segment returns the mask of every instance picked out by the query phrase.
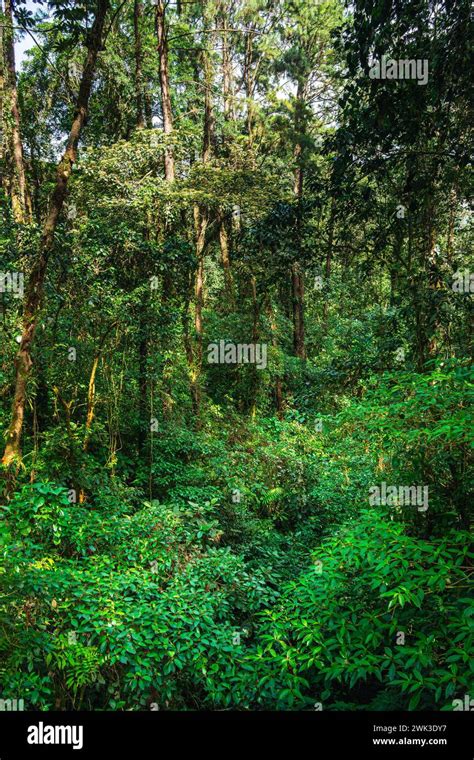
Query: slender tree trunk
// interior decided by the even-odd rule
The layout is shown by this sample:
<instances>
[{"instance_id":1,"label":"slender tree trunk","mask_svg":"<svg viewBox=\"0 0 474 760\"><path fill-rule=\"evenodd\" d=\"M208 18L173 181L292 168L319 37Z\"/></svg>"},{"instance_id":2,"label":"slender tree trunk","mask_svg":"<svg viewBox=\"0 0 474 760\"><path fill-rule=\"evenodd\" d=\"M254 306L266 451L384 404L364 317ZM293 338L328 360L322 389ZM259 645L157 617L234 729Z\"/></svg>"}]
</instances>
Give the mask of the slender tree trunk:
<instances>
[{"instance_id":1,"label":"slender tree trunk","mask_svg":"<svg viewBox=\"0 0 474 760\"><path fill-rule=\"evenodd\" d=\"M100 356L100 354L96 354L94 358L89 379L87 403L87 409L85 427L85 435L83 445L83 449L86 453L88 450L90 439L92 423L95 415L95 405L96 397L95 382Z\"/></svg>"},{"instance_id":2,"label":"slender tree trunk","mask_svg":"<svg viewBox=\"0 0 474 760\"><path fill-rule=\"evenodd\" d=\"M295 262L292 267L293 314L293 336L294 352L296 356L302 359L306 359L305 342L304 309L304 287L303 276L299 262Z\"/></svg>"},{"instance_id":3,"label":"slender tree trunk","mask_svg":"<svg viewBox=\"0 0 474 760\"><path fill-rule=\"evenodd\" d=\"M135 75L136 119L137 129L145 128L144 109L144 101L143 78L142 65L143 61L141 28L143 13L143 5L141 0L134 0L134 11L133 15L134 23L135 53Z\"/></svg>"},{"instance_id":4,"label":"slender tree trunk","mask_svg":"<svg viewBox=\"0 0 474 760\"><path fill-rule=\"evenodd\" d=\"M90 33L88 51L82 77L75 111L65 152L57 168L55 185L49 207L49 212L44 225L37 258L32 269L26 291L21 341L15 360L16 379L12 413L2 464L7 467L20 458L20 446L26 400L27 383L32 365L31 351L43 296L45 275L50 254L53 247L55 230L66 196L68 182L76 159L78 142L86 116L98 52L101 48L105 20L109 5L108 0L98 0L96 16Z\"/></svg>"},{"instance_id":5,"label":"slender tree trunk","mask_svg":"<svg viewBox=\"0 0 474 760\"><path fill-rule=\"evenodd\" d=\"M163 129L165 136L170 135L173 129L173 122L169 78L169 68L166 25L165 20L165 5L164 0L157 0L155 17L159 59L159 70L161 94L163 125ZM171 146L167 145L165 149L164 163L165 165L165 179L168 181L174 181L175 175L174 154Z\"/></svg>"},{"instance_id":6,"label":"slender tree trunk","mask_svg":"<svg viewBox=\"0 0 474 760\"><path fill-rule=\"evenodd\" d=\"M245 91L247 103L247 130L251 147L253 143L253 130L254 116L253 99L254 83L252 73L253 45L253 31L249 31L246 36L244 62L244 77Z\"/></svg>"},{"instance_id":7,"label":"slender tree trunk","mask_svg":"<svg viewBox=\"0 0 474 760\"><path fill-rule=\"evenodd\" d=\"M197 266L195 284L195 329L197 349L196 352L196 364L200 367L202 360L202 341L203 323L202 312L203 308L204 262L204 258L205 238L208 220L206 212L201 210L197 205L194 208L194 218L196 241L196 252Z\"/></svg>"},{"instance_id":8,"label":"slender tree trunk","mask_svg":"<svg viewBox=\"0 0 474 760\"><path fill-rule=\"evenodd\" d=\"M277 415L279 419L283 419L283 399L282 380L281 375L277 374L275 378L275 404ZM267 311L270 324L271 338L271 343L274 348L278 348L277 331L277 327L275 313L270 297L268 297Z\"/></svg>"},{"instance_id":9,"label":"slender tree trunk","mask_svg":"<svg viewBox=\"0 0 474 760\"><path fill-rule=\"evenodd\" d=\"M196 269L194 295L195 299L195 341L196 345L191 376L191 391L199 425L200 401L201 397L200 384L200 379L202 368L203 346L203 316L204 294L204 255L206 240L206 234L209 221L208 209L195 204L193 212L194 216L195 245L196 255ZM203 143L202 160L204 164L209 163L212 153L214 122L212 102L212 89L213 77L212 64L208 52L204 49L203 56L203 64L205 91Z\"/></svg>"},{"instance_id":10,"label":"slender tree trunk","mask_svg":"<svg viewBox=\"0 0 474 760\"><path fill-rule=\"evenodd\" d=\"M297 204L296 243L298 254L298 260L293 263L292 270L293 333L294 354L301 359L306 359L305 340L304 311L304 280L302 268L300 261L302 246L302 211L303 189L303 168L301 163L303 151L299 136L303 128L301 112L303 105L303 84L298 82L295 124L297 139L294 154L296 165L294 176L294 192Z\"/></svg>"},{"instance_id":11,"label":"slender tree trunk","mask_svg":"<svg viewBox=\"0 0 474 760\"><path fill-rule=\"evenodd\" d=\"M438 353L439 343L439 331L441 324L441 315L438 300L432 295L439 289L442 284L436 245L437 236L430 219L429 232L428 230L427 279L429 284L428 295L427 336L427 359L435 359Z\"/></svg>"},{"instance_id":12,"label":"slender tree trunk","mask_svg":"<svg viewBox=\"0 0 474 760\"><path fill-rule=\"evenodd\" d=\"M412 300L415 322L415 342L418 372L423 372L424 366L426 359L426 335L423 318L423 311L421 301L421 291L423 287L423 277L412 277L410 283L412 295Z\"/></svg>"},{"instance_id":13,"label":"slender tree trunk","mask_svg":"<svg viewBox=\"0 0 474 760\"><path fill-rule=\"evenodd\" d=\"M193 366L194 357L191 337L190 334L190 310L191 292L189 292L186 297L182 312L183 341L187 360L189 367Z\"/></svg>"},{"instance_id":14,"label":"slender tree trunk","mask_svg":"<svg viewBox=\"0 0 474 760\"><path fill-rule=\"evenodd\" d=\"M87 407L85 427L85 435L83 443L83 451L87 453L89 446L92 424L95 414L95 403L96 399L95 384L96 375L100 357L100 354L96 354L93 361L89 380L87 402ZM83 504L86 500L86 494L84 488L81 488L79 494L79 503Z\"/></svg>"},{"instance_id":15,"label":"slender tree trunk","mask_svg":"<svg viewBox=\"0 0 474 760\"><path fill-rule=\"evenodd\" d=\"M210 160L212 154L214 134L214 118L212 98L213 74L211 58L207 50L203 51L203 68L205 93L204 110L203 154L202 159L205 164Z\"/></svg>"},{"instance_id":16,"label":"slender tree trunk","mask_svg":"<svg viewBox=\"0 0 474 760\"><path fill-rule=\"evenodd\" d=\"M228 41L228 32L227 9L222 9L222 67L223 105L224 119L227 121L235 121L235 114L234 91L232 69L230 53Z\"/></svg>"},{"instance_id":17,"label":"slender tree trunk","mask_svg":"<svg viewBox=\"0 0 474 760\"><path fill-rule=\"evenodd\" d=\"M250 279L250 284L252 300L252 342L255 347L259 339L259 319L260 315L259 304L257 296L257 284L255 276L252 275ZM252 374L252 378L249 403L249 409L251 417L255 417L256 413L256 404L258 388L258 370L255 364L250 367Z\"/></svg>"},{"instance_id":18,"label":"slender tree trunk","mask_svg":"<svg viewBox=\"0 0 474 760\"><path fill-rule=\"evenodd\" d=\"M233 84L232 70L228 40L228 30L227 9L223 3L220 10L221 14L222 36L221 35L222 47L222 87L224 118L226 122L235 121L235 114ZM218 214L219 236L219 240L221 252L221 259L224 276L225 293L231 310L235 308L235 298L234 285L230 261L230 245L232 230L229 230L225 214L220 208ZM223 141L227 138L223 136Z\"/></svg>"},{"instance_id":19,"label":"slender tree trunk","mask_svg":"<svg viewBox=\"0 0 474 760\"><path fill-rule=\"evenodd\" d=\"M399 277L399 269L403 246L403 229L402 225L398 225L396 229L393 244L393 260L390 269L390 306L394 306L396 301Z\"/></svg>"},{"instance_id":20,"label":"slender tree trunk","mask_svg":"<svg viewBox=\"0 0 474 760\"><path fill-rule=\"evenodd\" d=\"M7 196L8 194L8 186L6 173L4 165L6 152L5 147L4 109L5 87L5 55L4 51L5 37L5 21L3 5L3 0L0 0L0 169L1 173L0 177L1 185L4 189Z\"/></svg>"},{"instance_id":21,"label":"slender tree trunk","mask_svg":"<svg viewBox=\"0 0 474 760\"><path fill-rule=\"evenodd\" d=\"M153 129L152 112L152 105L151 94L148 88L149 87L145 87L144 92L144 107L146 127L148 129Z\"/></svg>"},{"instance_id":22,"label":"slender tree trunk","mask_svg":"<svg viewBox=\"0 0 474 760\"><path fill-rule=\"evenodd\" d=\"M306 359L305 342L304 309L304 281L300 261L295 261L292 266L291 270L292 292L293 316L293 345L295 355L302 359ZM295 175L295 180L294 191L297 198L298 207L297 210L297 236L296 245L299 253L301 249L301 236L302 234L301 211L303 174L301 166L296 168ZM298 150L297 155L301 153L301 147L297 146Z\"/></svg>"},{"instance_id":23,"label":"slender tree trunk","mask_svg":"<svg viewBox=\"0 0 474 760\"><path fill-rule=\"evenodd\" d=\"M231 309L235 308L235 292L230 260L230 238L226 221L225 216L220 210L218 215L219 235L219 239L221 254L221 259L224 276L225 291L228 302Z\"/></svg>"},{"instance_id":24,"label":"slender tree trunk","mask_svg":"<svg viewBox=\"0 0 474 760\"><path fill-rule=\"evenodd\" d=\"M138 450L141 455L145 450L148 427L146 423L149 418L147 411L148 386L147 375L148 353L148 321L146 318L145 308L140 313L140 325L138 350L139 390L139 427Z\"/></svg>"},{"instance_id":25,"label":"slender tree trunk","mask_svg":"<svg viewBox=\"0 0 474 760\"><path fill-rule=\"evenodd\" d=\"M199 426L200 400L200 396L199 373L196 367L196 363L195 351L190 333L190 294L186 299L182 314L183 334L183 339L186 356L190 374L190 390L193 412L196 418L197 426Z\"/></svg>"},{"instance_id":26,"label":"slender tree trunk","mask_svg":"<svg viewBox=\"0 0 474 760\"><path fill-rule=\"evenodd\" d=\"M456 212L457 196L456 189L453 187L450 192L449 207L449 215L446 247L447 259L450 265L452 264L453 254L454 238L455 224Z\"/></svg>"},{"instance_id":27,"label":"slender tree trunk","mask_svg":"<svg viewBox=\"0 0 474 760\"><path fill-rule=\"evenodd\" d=\"M328 325L329 299L329 288L331 272L334 240L335 218L335 205L334 198L331 198L331 203L329 221L328 240L326 252L324 278L324 294L323 317L323 333L326 334Z\"/></svg>"},{"instance_id":28,"label":"slender tree trunk","mask_svg":"<svg viewBox=\"0 0 474 760\"><path fill-rule=\"evenodd\" d=\"M11 168L10 192L14 219L19 223L28 223L32 221L32 212L31 201L27 187L21 132L20 113L17 88L15 62L13 18L12 4L11 0L5 0L5 25L3 37L5 64L4 90L7 103L7 115L6 119Z\"/></svg>"},{"instance_id":29,"label":"slender tree trunk","mask_svg":"<svg viewBox=\"0 0 474 760\"><path fill-rule=\"evenodd\" d=\"M163 131L166 137L173 132L173 118L169 72L169 64L167 38L166 19L165 13L166 7L164 0L156 0L155 22L158 47L161 100L163 124ZM166 145L164 156L165 182L173 182L175 178L175 166L173 149L171 145ZM163 275L162 298L162 307L174 293L174 281L171 272L166 269ZM163 412L165 416L170 413L171 389L164 369L162 378L164 386L168 388L167 399L163 403Z\"/></svg>"}]
</instances>

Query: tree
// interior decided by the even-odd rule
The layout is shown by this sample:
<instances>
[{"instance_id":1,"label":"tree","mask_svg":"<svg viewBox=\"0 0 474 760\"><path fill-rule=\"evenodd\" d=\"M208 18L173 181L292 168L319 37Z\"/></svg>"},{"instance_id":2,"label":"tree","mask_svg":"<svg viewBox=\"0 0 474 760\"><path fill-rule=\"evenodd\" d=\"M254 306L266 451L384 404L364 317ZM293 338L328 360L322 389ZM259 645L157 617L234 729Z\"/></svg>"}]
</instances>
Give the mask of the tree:
<instances>
[{"instance_id":1,"label":"tree","mask_svg":"<svg viewBox=\"0 0 474 760\"><path fill-rule=\"evenodd\" d=\"M2 66L5 72L2 85L2 111L5 115L6 133L5 137L8 148L9 177L8 182L8 188L11 199L12 209L15 220L21 224L32 222L32 210L30 197L28 191L21 133L21 126L16 77L14 42L14 26L13 9L11 0L5 0L5 7L0 6L0 20L2 24L1 50L2 60Z\"/></svg>"},{"instance_id":2,"label":"tree","mask_svg":"<svg viewBox=\"0 0 474 760\"><path fill-rule=\"evenodd\" d=\"M23 317L23 328L19 348L15 360L16 380L11 420L2 461L3 466L9 467L20 458L20 445L26 401L27 382L32 366L31 351L43 296L44 284L48 260L54 245L54 235L59 217L64 204L68 184L76 158L79 139L86 115L97 57L103 43L104 24L109 6L108 0L98 0L96 14L87 42L87 52L74 115L65 151L57 167L55 186L51 197L49 213L44 224L37 257L30 275L27 287Z\"/></svg>"}]
</instances>

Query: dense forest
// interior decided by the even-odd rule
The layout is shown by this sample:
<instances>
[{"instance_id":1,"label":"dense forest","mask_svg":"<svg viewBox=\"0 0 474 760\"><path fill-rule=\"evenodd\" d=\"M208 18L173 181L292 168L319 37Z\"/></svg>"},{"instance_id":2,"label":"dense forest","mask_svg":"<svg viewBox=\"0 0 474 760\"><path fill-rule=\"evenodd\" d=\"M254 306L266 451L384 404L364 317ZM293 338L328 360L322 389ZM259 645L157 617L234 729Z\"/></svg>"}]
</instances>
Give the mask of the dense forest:
<instances>
[{"instance_id":1,"label":"dense forest","mask_svg":"<svg viewBox=\"0 0 474 760\"><path fill-rule=\"evenodd\" d=\"M470 2L456 0L0 0L0 61L0 427L3 431L0 494L0 698L23 701L25 710L455 711L465 709L474 693L471 517L473 428L472 321L474 270L469 193L472 144Z\"/></svg>"}]
</instances>

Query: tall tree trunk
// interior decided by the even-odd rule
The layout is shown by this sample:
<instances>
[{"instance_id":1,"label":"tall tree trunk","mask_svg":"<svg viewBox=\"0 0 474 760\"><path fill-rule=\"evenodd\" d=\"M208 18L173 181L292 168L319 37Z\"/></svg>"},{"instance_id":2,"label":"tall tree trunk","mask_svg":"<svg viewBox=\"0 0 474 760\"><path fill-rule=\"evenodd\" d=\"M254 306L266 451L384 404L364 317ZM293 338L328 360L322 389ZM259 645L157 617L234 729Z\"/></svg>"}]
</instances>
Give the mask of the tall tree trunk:
<instances>
[{"instance_id":1,"label":"tall tree trunk","mask_svg":"<svg viewBox=\"0 0 474 760\"><path fill-rule=\"evenodd\" d=\"M208 51L204 49L203 56L204 90L205 94L204 107L204 121L203 144L203 151L202 159L205 164L210 160L212 153L214 134L214 117L212 99L213 75L212 62Z\"/></svg>"},{"instance_id":2,"label":"tall tree trunk","mask_svg":"<svg viewBox=\"0 0 474 760\"><path fill-rule=\"evenodd\" d=\"M234 283L231 269L230 256L230 238L225 216L220 210L218 214L219 235L219 239L221 254L221 259L224 276L225 291L228 302L231 309L235 308L235 298Z\"/></svg>"},{"instance_id":3,"label":"tall tree trunk","mask_svg":"<svg viewBox=\"0 0 474 760\"><path fill-rule=\"evenodd\" d=\"M6 103L6 117L4 121L7 127L7 140L9 151L9 159L11 166L10 191L13 215L16 222L24 224L32 221L32 212L31 201L27 187L21 132L20 112L19 107L16 77L15 60L13 18L12 4L11 0L5 0L5 23L3 39L5 62L4 91Z\"/></svg>"},{"instance_id":4,"label":"tall tree trunk","mask_svg":"<svg viewBox=\"0 0 474 760\"><path fill-rule=\"evenodd\" d=\"M165 12L166 8L164 0L156 0L155 22L158 47L161 100L163 124L163 131L166 136L171 135L173 128L173 119L169 73L169 65L166 22ZM166 144L164 156L165 182L172 182L175 178L175 171L174 156L172 146ZM165 269L163 276L162 297L162 307L166 310L166 303L174 292L174 282L171 270ZM167 399L163 403L163 412L165 416L170 411L171 389L169 385L169 381L166 377L166 372L164 368L162 376L164 387L168 387Z\"/></svg>"},{"instance_id":5,"label":"tall tree trunk","mask_svg":"<svg viewBox=\"0 0 474 760\"><path fill-rule=\"evenodd\" d=\"M3 5L3 0L0 0L0 167L1 173L0 177L1 185L5 190L5 193L8 194L8 186L6 174L4 167L5 153L6 155L5 146L4 110L5 84L5 55L4 51L5 37L5 21Z\"/></svg>"},{"instance_id":6,"label":"tall tree trunk","mask_svg":"<svg viewBox=\"0 0 474 760\"><path fill-rule=\"evenodd\" d=\"M323 317L323 333L326 334L328 325L329 299L329 287L331 272L333 251L335 220L335 205L334 198L331 198L328 235L328 240L326 252L324 278L324 294Z\"/></svg>"},{"instance_id":7,"label":"tall tree trunk","mask_svg":"<svg viewBox=\"0 0 474 760\"><path fill-rule=\"evenodd\" d=\"M55 230L65 200L68 182L77 156L77 146L86 116L98 52L101 48L105 20L109 5L109 0L98 0L96 14L88 41L88 50L81 80L77 102L65 152L58 165L55 184L40 242L38 255L31 272L26 290L21 341L15 360L16 379L11 421L7 435L7 441L1 464L7 467L20 458L20 446L26 399L27 383L32 365L31 351L43 296L45 276L49 257L53 247Z\"/></svg>"},{"instance_id":8,"label":"tall tree trunk","mask_svg":"<svg viewBox=\"0 0 474 760\"><path fill-rule=\"evenodd\" d=\"M245 43L244 66L244 70L243 74L247 104L247 112L246 116L247 124L247 130L250 144L252 147L253 141L253 134L254 112L253 102L254 82L252 72L253 50L253 38L254 34L252 30L249 30L246 35Z\"/></svg>"},{"instance_id":9,"label":"tall tree trunk","mask_svg":"<svg viewBox=\"0 0 474 760\"><path fill-rule=\"evenodd\" d=\"M92 424L95 414L95 403L96 399L95 384L95 380L100 357L98 352L94 357L89 380L87 402L87 406L85 428L85 435L83 443L83 450L85 453L88 451L91 433ZM86 501L86 494L84 488L82 487L79 493L79 503L82 504Z\"/></svg>"},{"instance_id":10,"label":"tall tree trunk","mask_svg":"<svg viewBox=\"0 0 474 760\"><path fill-rule=\"evenodd\" d=\"M390 306L395 306L399 280L399 272L400 262L402 258L403 242L403 225L398 224L395 230L393 244L393 258L389 269L390 275Z\"/></svg>"},{"instance_id":11,"label":"tall tree trunk","mask_svg":"<svg viewBox=\"0 0 474 760\"><path fill-rule=\"evenodd\" d=\"M271 301L271 297L269 295L267 303L267 312L270 324L271 338L271 343L274 348L278 348L277 331L277 326L275 312ZM274 393L275 397L275 404L277 415L279 419L283 419L283 399L282 378L280 374L277 374L275 378L275 389Z\"/></svg>"},{"instance_id":12,"label":"tall tree trunk","mask_svg":"<svg viewBox=\"0 0 474 760\"><path fill-rule=\"evenodd\" d=\"M227 9L223 7L221 20L222 26L222 75L223 97L223 105L224 119L227 121L235 121L235 115L234 90L231 60L228 41L228 32Z\"/></svg>"},{"instance_id":13,"label":"tall tree trunk","mask_svg":"<svg viewBox=\"0 0 474 760\"><path fill-rule=\"evenodd\" d=\"M199 368L202 361L202 343L203 321L202 317L203 303L204 265L204 259L205 239L208 221L207 214L196 205L194 208L194 218L196 242L196 252L197 266L195 284L195 328L197 351L196 349L196 363Z\"/></svg>"},{"instance_id":14,"label":"tall tree trunk","mask_svg":"<svg viewBox=\"0 0 474 760\"><path fill-rule=\"evenodd\" d=\"M294 153L296 164L294 176L294 192L297 204L296 234L297 238L296 243L298 254L298 260L293 263L292 268L293 335L294 354L301 359L306 359L304 316L304 281L302 268L300 260L301 256L302 230L303 171L302 163L302 155L303 151L299 136L303 128L301 111L303 107L303 93L304 89L301 81L298 82L295 122L295 128L297 135L297 141Z\"/></svg>"},{"instance_id":15,"label":"tall tree trunk","mask_svg":"<svg viewBox=\"0 0 474 760\"><path fill-rule=\"evenodd\" d=\"M86 453L88 450L90 440L92 423L95 415L95 405L96 397L95 382L100 356L100 354L96 354L94 358L91 370L88 387L87 407L85 427L85 435L83 445L83 449Z\"/></svg>"},{"instance_id":16,"label":"tall tree trunk","mask_svg":"<svg viewBox=\"0 0 474 760\"><path fill-rule=\"evenodd\" d=\"M434 295L442 285L440 263L436 245L437 235L430 218L428 234L427 273L427 281L429 285L427 297L427 356L428 360L436 359L438 353L440 337L438 333L442 322L438 299Z\"/></svg>"},{"instance_id":17,"label":"tall tree trunk","mask_svg":"<svg viewBox=\"0 0 474 760\"><path fill-rule=\"evenodd\" d=\"M305 342L304 311L304 281L300 261L295 261L292 265L291 271L292 293L293 329L293 346L295 355L302 359L306 359ZM296 245L299 253L301 250L301 237L302 233L301 212L303 174L301 166L295 170L295 178L294 191L297 198L297 236ZM297 153L298 158L301 151L301 146L297 145L299 149Z\"/></svg>"},{"instance_id":18,"label":"tall tree trunk","mask_svg":"<svg viewBox=\"0 0 474 760\"><path fill-rule=\"evenodd\" d=\"M421 276L412 276L410 279L410 288L412 296L412 303L414 315L415 327L415 347L417 367L418 372L423 372L424 366L426 359L426 333L424 327L423 316L423 312L421 300L421 294L423 286L423 281Z\"/></svg>"},{"instance_id":19,"label":"tall tree trunk","mask_svg":"<svg viewBox=\"0 0 474 760\"><path fill-rule=\"evenodd\" d=\"M148 322L144 308L140 313L139 343L138 348L138 367L139 375L138 379L139 385L139 426L138 449L140 454L144 453L146 444L148 427L146 423L149 416L147 413L148 384L147 377L148 351Z\"/></svg>"},{"instance_id":20,"label":"tall tree trunk","mask_svg":"<svg viewBox=\"0 0 474 760\"><path fill-rule=\"evenodd\" d=\"M134 26L135 54L135 82L136 112L136 124L138 129L145 128L144 109L144 100L143 79L142 64L143 60L142 45L142 38L141 29L143 13L143 5L141 0L134 0L134 10L133 14Z\"/></svg>"},{"instance_id":21,"label":"tall tree trunk","mask_svg":"<svg viewBox=\"0 0 474 760\"><path fill-rule=\"evenodd\" d=\"M449 264L452 265L454 241L455 221L456 215L457 195L456 188L452 187L450 192L449 203L449 214L446 247L447 259Z\"/></svg>"},{"instance_id":22,"label":"tall tree trunk","mask_svg":"<svg viewBox=\"0 0 474 760\"><path fill-rule=\"evenodd\" d=\"M299 262L295 262L292 266L292 284L293 306L293 336L294 352L296 356L302 359L306 359L305 340L304 311L304 287L303 274Z\"/></svg>"},{"instance_id":23,"label":"tall tree trunk","mask_svg":"<svg viewBox=\"0 0 474 760\"><path fill-rule=\"evenodd\" d=\"M153 129L152 112L152 103L151 94L149 88L145 86L144 93L144 108L146 127L148 129Z\"/></svg>"},{"instance_id":24,"label":"tall tree trunk","mask_svg":"<svg viewBox=\"0 0 474 760\"><path fill-rule=\"evenodd\" d=\"M194 216L195 246L196 256L195 295L195 339L196 345L191 377L191 392L198 419L200 410L200 379L202 368L203 346L203 318L202 314L204 302L204 255L206 240L206 233L209 221L208 209L195 204L193 212ZM208 51L203 50L203 65L205 92L203 141L202 160L204 164L208 163L212 154L214 120L212 102L212 90L213 78L212 63Z\"/></svg>"},{"instance_id":25,"label":"tall tree trunk","mask_svg":"<svg viewBox=\"0 0 474 760\"><path fill-rule=\"evenodd\" d=\"M169 65L168 56L167 35L165 19L165 5L164 0L157 0L155 17L157 38L158 42L159 66L161 96L163 125L163 129L165 136L170 135L173 129L173 122L170 89L169 78ZM164 163L165 165L165 180L172 181L175 177L175 170L173 150L171 146L167 145L165 149Z\"/></svg>"},{"instance_id":26,"label":"tall tree trunk","mask_svg":"<svg viewBox=\"0 0 474 760\"><path fill-rule=\"evenodd\" d=\"M222 27L222 87L224 118L227 122L235 120L235 113L232 71L228 40L228 22L227 18L228 10L223 2L220 8L220 20ZM235 298L233 278L231 270L230 257L230 243L232 230L229 230L225 214L220 208L218 212L219 240L221 252L221 260L223 269L225 290L229 305L231 309L235 309ZM226 140L225 134L222 139Z\"/></svg>"},{"instance_id":27,"label":"tall tree trunk","mask_svg":"<svg viewBox=\"0 0 474 760\"><path fill-rule=\"evenodd\" d=\"M257 284L255 276L252 275L250 279L250 285L252 300L252 342L255 347L259 339L259 324L260 312L257 294ZM258 377L258 370L255 364L254 364L249 368L252 374L251 388L249 395L250 396L248 406L251 417L254 418L256 414L257 398L258 386L259 382Z\"/></svg>"}]
</instances>

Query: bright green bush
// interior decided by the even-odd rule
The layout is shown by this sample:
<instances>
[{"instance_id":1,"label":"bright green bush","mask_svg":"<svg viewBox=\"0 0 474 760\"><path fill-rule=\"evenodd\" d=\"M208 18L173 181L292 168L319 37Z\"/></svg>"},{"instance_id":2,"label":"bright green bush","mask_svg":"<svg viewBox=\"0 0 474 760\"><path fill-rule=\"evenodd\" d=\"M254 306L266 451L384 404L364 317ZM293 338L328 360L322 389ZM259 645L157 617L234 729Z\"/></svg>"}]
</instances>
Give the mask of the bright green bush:
<instances>
[{"instance_id":1,"label":"bright green bush","mask_svg":"<svg viewBox=\"0 0 474 760\"><path fill-rule=\"evenodd\" d=\"M323 544L313 555L314 566L285 587L282 597L273 609L262 613L254 641L233 671L235 677L240 673L237 702L269 708L310 708L315 703L322 703L325 710L344 706L361 709L449 709L453 698L473 691L474 677L472 662L474 600L468 596L469 581L472 574L472 555L469 534L451 531L442 539L426 541L407 536L402 525L392 520L390 515L367 510L356 521ZM253 670L247 674L239 668L250 663ZM236 691L232 690L228 700L234 703Z\"/></svg>"}]
</instances>

